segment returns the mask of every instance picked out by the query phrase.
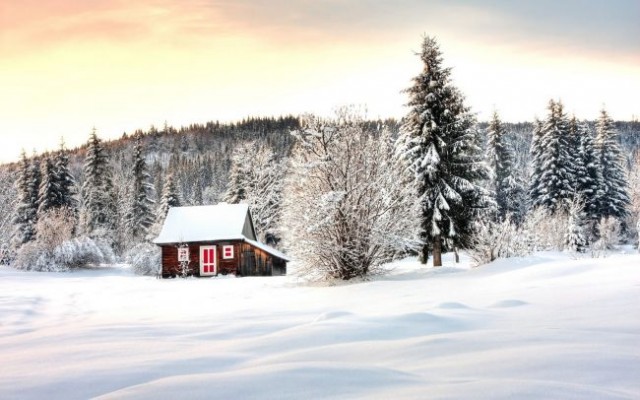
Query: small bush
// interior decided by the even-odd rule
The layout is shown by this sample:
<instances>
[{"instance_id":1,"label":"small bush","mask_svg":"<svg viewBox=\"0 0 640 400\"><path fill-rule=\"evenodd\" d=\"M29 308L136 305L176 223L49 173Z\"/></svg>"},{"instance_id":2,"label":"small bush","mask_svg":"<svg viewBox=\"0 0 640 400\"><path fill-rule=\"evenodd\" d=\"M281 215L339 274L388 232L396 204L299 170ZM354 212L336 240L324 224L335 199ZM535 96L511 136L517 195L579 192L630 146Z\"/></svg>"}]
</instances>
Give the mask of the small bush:
<instances>
[{"instance_id":1,"label":"small bush","mask_svg":"<svg viewBox=\"0 0 640 400\"><path fill-rule=\"evenodd\" d=\"M61 272L67 271L71 269L84 267L106 263L112 263L114 258L111 249L98 243L92 239L85 237L71 239L64 241L52 249L48 248L50 243L37 241L27 243L18 250L16 259L13 266L18 269L38 271Z\"/></svg>"},{"instance_id":2,"label":"small bush","mask_svg":"<svg viewBox=\"0 0 640 400\"><path fill-rule=\"evenodd\" d=\"M139 275L158 275L161 271L161 249L157 246L146 243L142 243L137 245L128 252L126 259L131 264L133 272Z\"/></svg>"},{"instance_id":3,"label":"small bush","mask_svg":"<svg viewBox=\"0 0 640 400\"><path fill-rule=\"evenodd\" d=\"M10 265L14 259L15 257L15 252L11 250L11 248L8 243L1 243L0 246L0 265Z\"/></svg>"},{"instance_id":4,"label":"small bush","mask_svg":"<svg viewBox=\"0 0 640 400\"><path fill-rule=\"evenodd\" d=\"M619 221L613 217L604 217L597 223L597 229L599 236L597 240L592 245L591 249L592 253L592 257L596 258L606 254L607 251L615 249L615 246L619 244L620 240L620 232L621 226Z\"/></svg>"},{"instance_id":5,"label":"small bush","mask_svg":"<svg viewBox=\"0 0 640 400\"><path fill-rule=\"evenodd\" d=\"M473 243L470 254L474 266L477 266L489 263L499 258L521 257L528 255L534 250L529 237L531 235L525 230L524 226L517 226L509 216L501 223L486 221L477 224Z\"/></svg>"}]
</instances>

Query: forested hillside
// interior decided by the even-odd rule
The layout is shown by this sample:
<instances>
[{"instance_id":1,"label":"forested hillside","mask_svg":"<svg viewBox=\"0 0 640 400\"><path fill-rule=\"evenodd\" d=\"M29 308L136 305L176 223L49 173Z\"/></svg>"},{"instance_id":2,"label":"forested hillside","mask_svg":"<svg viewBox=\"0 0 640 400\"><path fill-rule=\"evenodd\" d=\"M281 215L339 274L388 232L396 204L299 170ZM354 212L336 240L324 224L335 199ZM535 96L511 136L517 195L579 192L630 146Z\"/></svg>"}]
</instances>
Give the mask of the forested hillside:
<instances>
[{"instance_id":1,"label":"forested hillside","mask_svg":"<svg viewBox=\"0 0 640 400\"><path fill-rule=\"evenodd\" d=\"M100 130L89 131L86 146L44 154L22 155L20 162L0 167L0 261L24 269L44 270L113 262L118 259L141 265L144 273L152 272L147 266L159 264L151 259L135 262L130 258L144 253L155 258L158 249L149 243L156 237L169 208L175 206L246 202L251 209L259 240L293 253L312 275L319 273L321 278L349 279L368 274L397 257L419 253L424 263L431 255L438 266L442 251L474 250L478 264L541 249L584 251L636 240L640 206L640 122L613 122L605 109L591 121L581 121L567 114L561 101L550 100L545 119L514 124L502 122L497 111L489 122L480 123L451 79L435 38L425 37L420 55L425 67L406 91L409 95L408 113L402 120L370 121L355 107L342 107L333 118L320 118L314 115L254 118L228 124L216 122L125 133L118 140L102 141Z\"/></svg>"},{"instance_id":2,"label":"forested hillside","mask_svg":"<svg viewBox=\"0 0 640 400\"><path fill-rule=\"evenodd\" d=\"M299 128L299 117L288 116L276 118L249 118L238 123L226 124L211 122L204 125L195 124L185 127L176 128L169 126L124 134L121 138L104 142L114 173L114 185L121 197L132 184L133 162L133 152L136 135L142 135L141 143L153 185L152 199L158 205L166 177L172 174L181 203L185 205L214 204L223 199L228 183L234 150L244 143L255 141L257 146L272 149L275 157L274 162L279 163L290 153L294 140L290 132ZM12 222L16 205L15 176L18 163L0 165L0 205L2 211L0 219L2 247L8 250L13 230ZM524 179L529 176L530 152L533 122L518 123L504 123L509 145L514 149L516 174ZM617 121L616 126L620 133L620 139L630 169L640 147L640 122ZM68 150L69 169L79 189L84 182L83 165L86 156L87 145ZM371 127L386 123L397 134L398 122L394 120L368 122ZM56 152L29 156L30 161L37 162L56 155ZM484 132L488 127L488 123L479 123L478 128Z\"/></svg>"}]
</instances>

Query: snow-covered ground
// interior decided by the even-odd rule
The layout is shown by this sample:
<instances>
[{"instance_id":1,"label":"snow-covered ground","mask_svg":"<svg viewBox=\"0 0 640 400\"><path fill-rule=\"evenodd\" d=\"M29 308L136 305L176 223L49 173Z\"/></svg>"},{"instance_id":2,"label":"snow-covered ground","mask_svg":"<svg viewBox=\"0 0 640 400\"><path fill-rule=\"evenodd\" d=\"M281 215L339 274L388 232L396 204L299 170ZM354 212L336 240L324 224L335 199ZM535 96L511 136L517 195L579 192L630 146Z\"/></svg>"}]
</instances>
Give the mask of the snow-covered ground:
<instances>
[{"instance_id":1,"label":"snow-covered ground","mask_svg":"<svg viewBox=\"0 0 640 400\"><path fill-rule=\"evenodd\" d=\"M399 263L391 275L371 281L327 287L306 284L293 277L187 279L163 280L134 276L125 268L110 268L63 274L22 272L0 267L0 399L152 398L157 399L198 398L247 399L378 398L382 399L467 398L640 399L640 256L636 254L574 260L561 253L541 253L526 259L509 259L476 269L450 265L438 269L426 268L409 259Z\"/></svg>"}]
</instances>

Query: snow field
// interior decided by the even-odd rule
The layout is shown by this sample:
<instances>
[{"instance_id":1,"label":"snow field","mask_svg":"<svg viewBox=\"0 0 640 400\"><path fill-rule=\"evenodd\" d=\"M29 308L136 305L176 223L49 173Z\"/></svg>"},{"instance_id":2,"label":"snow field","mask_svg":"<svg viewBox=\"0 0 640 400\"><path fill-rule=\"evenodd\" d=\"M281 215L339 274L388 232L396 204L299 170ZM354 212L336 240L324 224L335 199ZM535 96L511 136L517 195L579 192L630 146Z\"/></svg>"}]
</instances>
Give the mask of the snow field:
<instances>
[{"instance_id":1,"label":"snow field","mask_svg":"<svg viewBox=\"0 0 640 400\"><path fill-rule=\"evenodd\" d=\"M0 267L0 399L160 398L279 399L323 398L438 399L481 398L504 399L562 398L637 399L640 394L640 255L618 255L597 259L573 259L562 253L541 253L529 258L502 260L477 269L469 269L465 260L457 267L446 257L443 269L425 268L413 260L398 261L392 274L367 282L327 286L306 284L294 277L188 279L162 280L134 276L123 266L63 274L22 272Z\"/></svg>"}]
</instances>

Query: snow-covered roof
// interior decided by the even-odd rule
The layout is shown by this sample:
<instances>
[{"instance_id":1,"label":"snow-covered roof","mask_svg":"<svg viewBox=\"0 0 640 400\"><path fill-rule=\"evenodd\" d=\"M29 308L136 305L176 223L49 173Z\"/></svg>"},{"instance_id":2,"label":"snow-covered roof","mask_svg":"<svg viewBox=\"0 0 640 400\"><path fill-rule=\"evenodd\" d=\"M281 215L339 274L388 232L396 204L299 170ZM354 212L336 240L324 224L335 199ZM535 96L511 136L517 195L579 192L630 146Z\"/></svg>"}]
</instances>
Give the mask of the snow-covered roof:
<instances>
[{"instance_id":1,"label":"snow-covered roof","mask_svg":"<svg viewBox=\"0 0 640 400\"><path fill-rule=\"evenodd\" d=\"M291 260L288 256L281 252L262 243L252 240L245 238L244 237L244 241L274 256L284 260L287 261L291 261Z\"/></svg>"},{"instance_id":2,"label":"snow-covered roof","mask_svg":"<svg viewBox=\"0 0 640 400\"><path fill-rule=\"evenodd\" d=\"M168 213L159 236L153 242L157 244L164 244L190 242L226 240L239 240L244 239L243 231L249 210L247 204L234 204L220 203L215 205L180 207L171 207Z\"/></svg>"}]
</instances>

